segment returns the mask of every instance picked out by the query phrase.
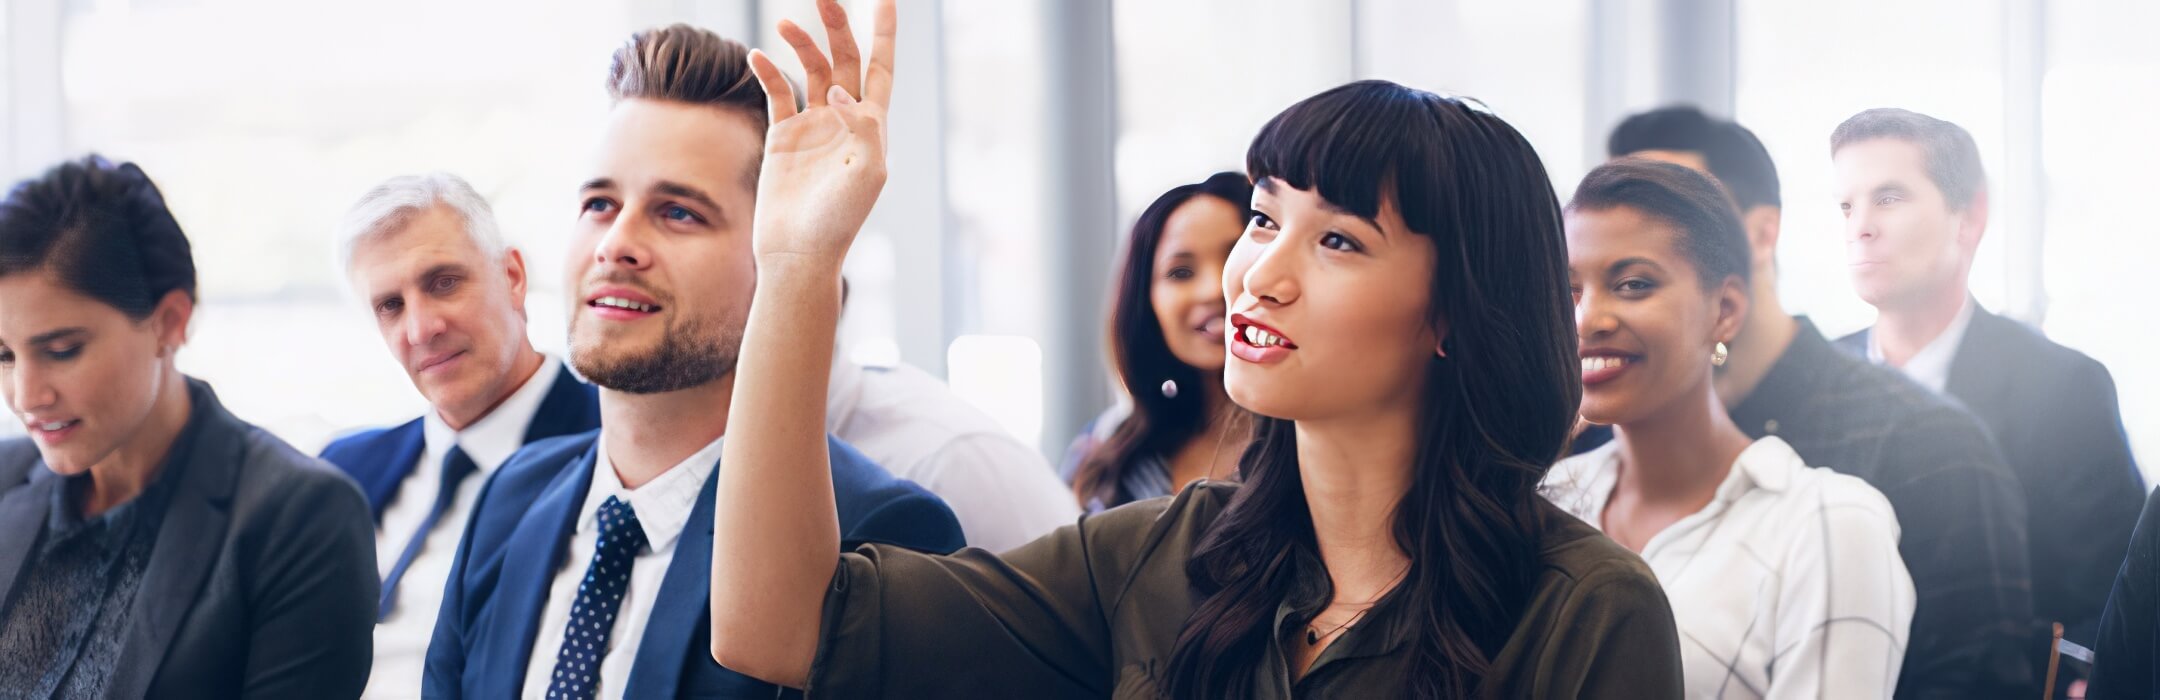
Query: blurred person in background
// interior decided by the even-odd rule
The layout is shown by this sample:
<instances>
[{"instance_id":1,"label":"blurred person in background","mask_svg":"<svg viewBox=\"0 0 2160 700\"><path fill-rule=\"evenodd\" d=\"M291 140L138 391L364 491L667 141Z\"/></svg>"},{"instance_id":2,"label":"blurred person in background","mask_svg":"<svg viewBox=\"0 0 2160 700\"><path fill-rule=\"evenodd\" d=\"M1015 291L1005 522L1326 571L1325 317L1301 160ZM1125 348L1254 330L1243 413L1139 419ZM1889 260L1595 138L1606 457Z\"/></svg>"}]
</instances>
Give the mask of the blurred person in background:
<instances>
[{"instance_id":1,"label":"blurred person in background","mask_svg":"<svg viewBox=\"0 0 2160 700\"><path fill-rule=\"evenodd\" d=\"M0 391L31 436L0 441L0 663L0 696L35 698L122 698L357 697L367 681L377 588L366 500L344 475L227 412L208 383L183 375L174 364L196 306L196 273L190 245L153 182L137 166L92 156L63 164L16 186L0 204Z\"/></svg>"},{"instance_id":2,"label":"blurred person in background","mask_svg":"<svg viewBox=\"0 0 2160 700\"><path fill-rule=\"evenodd\" d=\"M418 697L426 653L458 542L482 483L523 445L541 439L593 430L600 424L597 394L556 359L534 350L528 335L525 303L529 279L522 252L505 243L489 204L465 181L446 172L391 178L365 193L349 210L337 233L339 266L356 296L363 301L389 351L430 406L422 415L395 427L363 431L332 442L320 455L355 479L367 494L374 517L378 573L382 579L368 698Z\"/></svg>"},{"instance_id":3,"label":"blurred person in background","mask_svg":"<svg viewBox=\"0 0 2160 700\"><path fill-rule=\"evenodd\" d=\"M1894 373L1840 353L1807 317L1790 315L1779 299L1776 249L1781 235L1779 177L1767 150L1751 131L1730 121L1712 118L1692 107L1668 107L1632 116L1615 129L1608 142L1609 155L1667 161L1709 172L1735 200L1750 247L1751 305L1713 382L1734 424L1751 439L1777 436L1806 462L1863 478L1891 502L1901 526L1899 548L1919 597L1897 691L1898 698L1961 698L2037 694L2042 676L2034 665L2043 642L2032 640L2031 587L2023 494L1978 419L1951 402ZM1577 439L1577 449L1590 449L1610 439L1609 429L1592 428Z\"/></svg>"},{"instance_id":4,"label":"blurred person in background","mask_svg":"<svg viewBox=\"0 0 2160 700\"><path fill-rule=\"evenodd\" d=\"M1887 499L1861 479L1810 465L1775 435L1752 439L1735 426L1713 389L1713 368L1722 364L1746 314L1751 253L1740 221L1724 190L1709 176L1676 164L1624 158L1594 169L1579 185L1567 211L1568 246L1583 369L1583 418L1615 429L1611 443L1556 464L1545 481L1552 501L1646 558L1667 593L1681 634L1688 697L1714 697L1734 692L1777 698L1889 698L1896 684L1914 608L1914 586L1897 551L1898 523Z\"/></svg>"},{"instance_id":5,"label":"blurred person in background","mask_svg":"<svg viewBox=\"0 0 2160 700\"><path fill-rule=\"evenodd\" d=\"M1830 137L1838 203L1845 216L1844 242L1854 292L1879 312L1874 326L1839 340L1841 347L1959 401L1987 424L2022 487L2027 509L2034 610L2042 623L2062 622L2070 639L2088 645L2139 512L2143 481L2130 453L2110 373L2097 361L2047 339L2037 330L1982 308L1968 290L1972 263L1987 226L1990 202L1987 181L1976 143L1964 129L1952 123L1901 109L1870 109L1845 120Z\"/></svg>"},{"instance_id":6,"label":"blurred person in background","mask_svg":"<svg viewBox=\"0 0 2160 700\"><path fill-rule=\"evenodd\" d=\"M1195 480L1232 478L1249 437L1250 421L1223 390L1226 312L1220 284L1224 263L1251 218L1252 187L1242 173L1226 172L1166 191L1141 213L1130 231L1109 327L1110 350L1126 399L1093 421L1072 444L1061 471L1090 512L1176 493Z\"/></svg>"}]
</instances>

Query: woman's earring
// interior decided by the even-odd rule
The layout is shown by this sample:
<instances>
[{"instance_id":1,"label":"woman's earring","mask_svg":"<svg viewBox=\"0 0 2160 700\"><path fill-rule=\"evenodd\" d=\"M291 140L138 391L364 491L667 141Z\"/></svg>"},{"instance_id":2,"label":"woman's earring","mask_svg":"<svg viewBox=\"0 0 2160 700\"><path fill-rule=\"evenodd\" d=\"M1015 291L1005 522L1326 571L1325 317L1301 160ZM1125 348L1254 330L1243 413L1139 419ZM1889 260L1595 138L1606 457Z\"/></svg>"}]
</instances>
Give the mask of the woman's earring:
<instances>
[{"instance_id":1,"label":"woman's earring","mask_svg":"<svg viewBox=\"0 0 2160 700\"><path fill-rule=\"evenodd\" d=\"M1715 367L1721 367L1725 365L1729 357L1729 351L1727 345L1721 341L1715 345L1711 358L1711 364Z\"/></svg>"},{"instance_id":2,"label":"woman's earring","mask_svg":"<svg viewBox=\"0 0 2160 700\"><path fill-rule=\"evenodd\" d=\"M1178 394L1179 388L1177 384L1174 380L1166 380L1160 385L1160 390L1163 397L1167 399L1175 399Z\"/></svg>"}]
</instances>

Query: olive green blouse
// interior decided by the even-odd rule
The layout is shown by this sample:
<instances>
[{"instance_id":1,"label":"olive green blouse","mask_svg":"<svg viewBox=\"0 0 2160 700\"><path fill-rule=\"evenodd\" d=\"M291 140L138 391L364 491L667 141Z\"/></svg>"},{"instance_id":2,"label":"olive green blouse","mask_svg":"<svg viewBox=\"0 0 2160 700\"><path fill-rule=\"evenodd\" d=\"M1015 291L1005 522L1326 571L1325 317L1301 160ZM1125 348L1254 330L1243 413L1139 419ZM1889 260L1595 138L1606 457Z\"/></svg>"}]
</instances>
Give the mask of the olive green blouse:
<instances>
[{"instance_id":1,"label":"olive green blouse","mask_svg":"<svg viewBox=\"0 0 2160 700\"><path fill-rule=\"evenodd\" d=\"M826 598L820 644L806 689L810 697L979 698L1158 698L1173 646L1194 604L1185 563L1210 523L1224 510L1237 486L1202 481L1175 497L1142 501L1091 516L1001 556L973 548L942 557L872 544L843 556ZM1668 601L1642 560L1548 503L1549 526L1543 540L1544 565L1516 629L1493 659L1477 695L1487 698L1678 698L1683 690L1677 636ZM1275 650L1255 672L1258 698L1378 698L1403 696L1417 628L1385 602L1325 649L1305 677L1293 681L1286 646L1303 642L1303 624L1324 602L1329 583L1316 557L1308 556L1296 569L1293 594L1278 608Z\"/></svg>"}]
</instances>

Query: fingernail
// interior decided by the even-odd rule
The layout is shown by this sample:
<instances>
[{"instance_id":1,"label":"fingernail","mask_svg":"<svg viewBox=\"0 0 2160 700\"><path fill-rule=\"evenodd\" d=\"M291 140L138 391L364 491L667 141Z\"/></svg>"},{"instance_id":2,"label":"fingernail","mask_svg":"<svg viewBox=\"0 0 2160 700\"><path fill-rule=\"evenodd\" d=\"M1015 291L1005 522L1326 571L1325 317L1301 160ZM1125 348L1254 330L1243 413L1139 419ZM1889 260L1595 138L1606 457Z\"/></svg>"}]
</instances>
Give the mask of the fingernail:
<instances>
[{"instance_id":1,"label":"fingernail","mask_svg":"<svg viewBox=\"0 0 2160 700\"><path fill-rule=\"evenodd\" d=\"M856 102L855 98L851 95L841 86L837 85L833 85L829 90L828 97L828 101L835 104L853 104Z\"/></svg>"}]
</instances>

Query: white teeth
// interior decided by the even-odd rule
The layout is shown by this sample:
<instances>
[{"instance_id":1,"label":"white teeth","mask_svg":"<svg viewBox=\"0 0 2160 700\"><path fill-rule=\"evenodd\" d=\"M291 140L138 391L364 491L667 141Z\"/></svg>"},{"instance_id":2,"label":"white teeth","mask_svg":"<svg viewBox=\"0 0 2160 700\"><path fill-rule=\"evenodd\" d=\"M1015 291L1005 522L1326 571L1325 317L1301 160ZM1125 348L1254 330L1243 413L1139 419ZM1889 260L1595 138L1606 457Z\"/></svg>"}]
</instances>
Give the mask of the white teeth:
<instances>
[{"instance_id":1,"label":"white teeth","mask_svg":"<svg viewBox=\"0 0 2160 700\"><path fill-rule=\"evenodd\" d=\"M1272 347L1282 345L1282 338L1276 335L1260 329L1255 326L1247 326L1244 330L1244 338L1247 343L1255 347Z\"/></svg>"},{"instance_id":2,"label":"white teeth","mask_svg":"<svg viewBox=\"0 0 2160 700\"><path fill-rule=\"evenodd\" d=\"M639 303L617 297L608 296L597 299L592 303L599 305L645 312L650 312L654 310L653 306Z\"/></svg>"},{"instance_id":3,"label":"white teeth","mask_svg":"<svg viewBox=\"0 0 2160 700\"><path fill-rule=\"evenodd\" d=\"M1628 363L1627 358L1605 356L1581 357L1581 369L1585 372L1599 371L1619 367Z\"/></svg>"},{"instance_id":4,"label":"white teeth","mask_svg":"<svg viewBox=\"0 0 2160 700\"><path fill-rule=\"evenodd\" d=\"M50 432L64 429L70 425L72 421L63 421L61 422L54 422L39 424L36 427L37 429Z\"/></svg>"}]
</instances>

